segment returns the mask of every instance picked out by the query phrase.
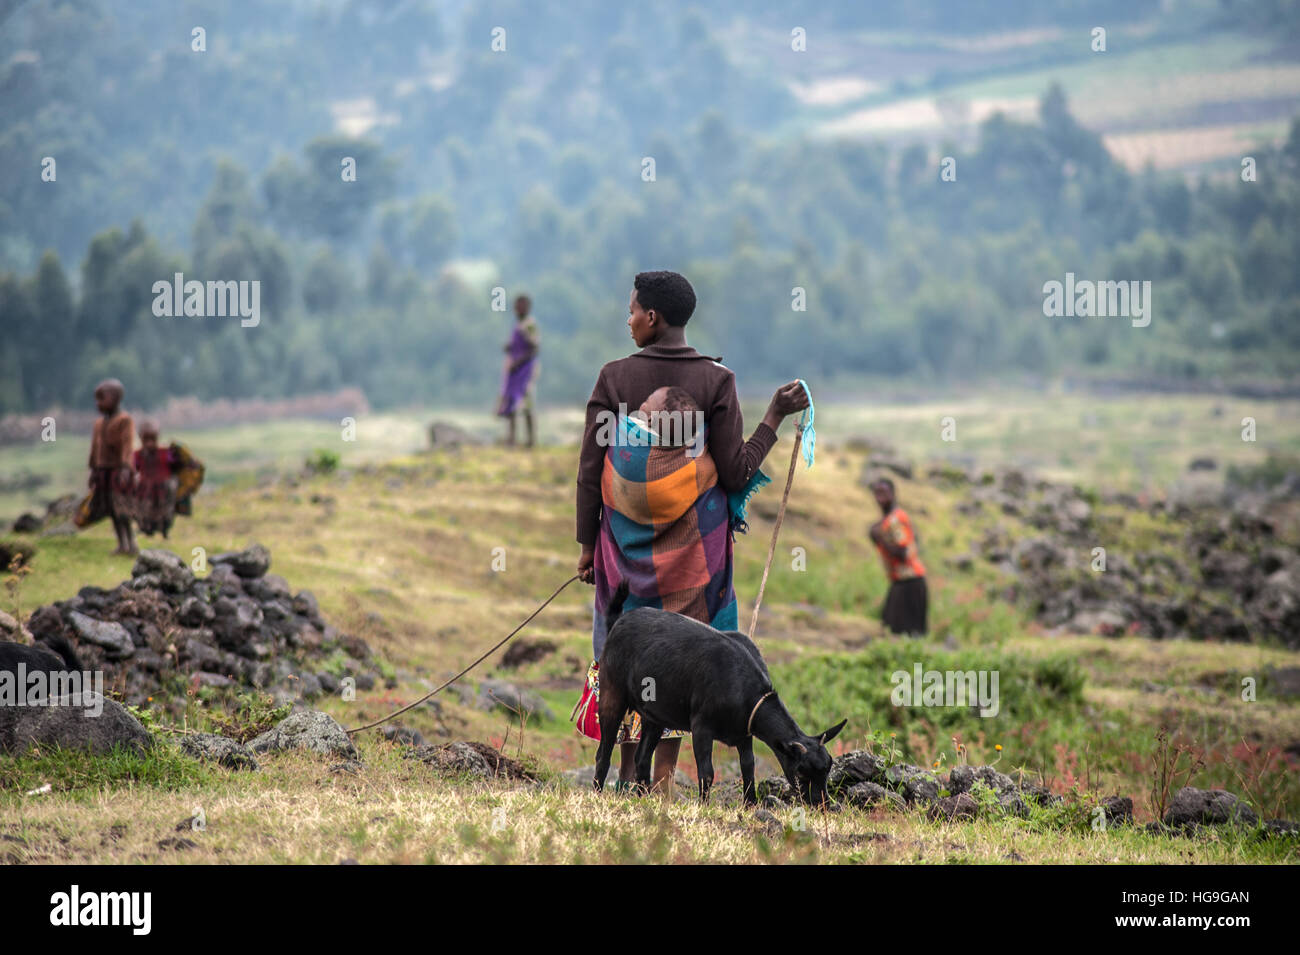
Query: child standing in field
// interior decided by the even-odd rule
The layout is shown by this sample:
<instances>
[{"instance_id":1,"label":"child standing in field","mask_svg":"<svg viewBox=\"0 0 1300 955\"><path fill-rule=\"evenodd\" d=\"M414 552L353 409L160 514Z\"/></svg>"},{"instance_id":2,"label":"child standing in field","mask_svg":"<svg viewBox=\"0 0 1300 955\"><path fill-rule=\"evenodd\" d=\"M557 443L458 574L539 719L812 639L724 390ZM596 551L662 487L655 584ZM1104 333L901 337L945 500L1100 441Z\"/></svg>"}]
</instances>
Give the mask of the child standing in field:
<instances>
[{"instance_id":1,"label":"child standing in field","mask_svg":"<svg viewBox=\"0 0 1300 955\"><path fill-rule=\"evenodd\" d=\"M891 583L882 611L882 621L893 633L917 636L924 635L927 630L928 593L924 567L919 558L916 538L909 516L897 504L892 479L880 478L870 486L882 513L882 519L871 526L869 533L879 552Z\"/></svg>"},{"instance_id":2,"label":"child standing in field","mask_svg":"<svg viewBox=\"0 0 1300 955\"><path fill-rule=\"evenodd\" d=\"M176 514L191 514L190 500L203 479L203 464L193 457L183 445L173 443L164 448L159 445L159 430L156 422L144 421L139 428L141 448L135 452L133 461L136 474L134 493L134 512L141 532L147 535L159 532L166 539Z\"/></svg>"},{"instance_id":3,"label":"child standing in field","mask_svg":"<svg viewBox=\"0 0 1300 955\"><path fill-rule=\"evenodd\" d=\"M82 528L107 517L111 518L117 539L114 555L133 555L137 553L131 525L133 475L132 458L135 435L133 419L121 407L124 396L124 386L117 379L106 379L95 388L94 397L101 416L94 424L88 464L90 468L89 487L91 492L81 503L74 522Z\"/></svg>"},{"instance_id":4,"label":"child standing in field","mask_svg":"<svg viewBox=\"0 0 1300 955\"><path fill-rule=\"evenodd\" d=\"M522 408L527 433L526 448L535 447L536 431L534 399L535 384L539 369L540 336L538 323L531 313L531 298L522 294L515 299L516 325L505 348L507 355L503 371L502 389L497 413L508 420L506 444L513 447L516 443L516 412Z\"/></svg>"}]
</instances>

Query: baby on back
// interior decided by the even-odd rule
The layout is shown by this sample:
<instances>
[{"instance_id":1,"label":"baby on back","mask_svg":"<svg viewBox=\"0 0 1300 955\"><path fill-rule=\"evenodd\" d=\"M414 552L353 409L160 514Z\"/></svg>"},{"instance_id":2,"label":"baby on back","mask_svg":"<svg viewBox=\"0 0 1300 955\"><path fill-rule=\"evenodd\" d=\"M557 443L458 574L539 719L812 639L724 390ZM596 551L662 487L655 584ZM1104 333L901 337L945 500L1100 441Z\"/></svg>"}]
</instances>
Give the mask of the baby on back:
<instances>
[{"instance_id":1,"label":"baby on back","mask_svg":"<svg viewBox=\"0 0 1300 955\"><path fill-rule=\"evenodd\" d=\"M689 447L697 453L704 448L705 432L705 422L703 412L693 397L684 388L664 386L657 389L648 396L634 415L654 438L656 445L670 447Z\"/></svg>"}]
</instances>

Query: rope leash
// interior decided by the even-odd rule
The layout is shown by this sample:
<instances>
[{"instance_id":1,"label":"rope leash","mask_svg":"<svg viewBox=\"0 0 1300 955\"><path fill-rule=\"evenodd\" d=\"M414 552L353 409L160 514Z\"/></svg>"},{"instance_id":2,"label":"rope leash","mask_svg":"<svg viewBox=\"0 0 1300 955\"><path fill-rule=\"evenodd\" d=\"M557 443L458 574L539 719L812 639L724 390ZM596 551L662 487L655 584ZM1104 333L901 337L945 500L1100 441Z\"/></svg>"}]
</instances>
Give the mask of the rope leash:
<instances>
[{"instance_id":1,"label":"rope leash","mask_svg":"<svg viewBox=\"0 0 1300 955\"><path fill-rule=\"evenodd\" d=\"M809 404L796 425L795 439L786 483L778 512L760 585L753 610L748 635L752 641L757 624L758 616L788 501L797 463L802 449L806 466L810 468L814 460L815 434L813 424L815 411L807 384L800 378L800 382L809 398Z\"/></svg>"},{"instance_id":2,"label":"rope leash","mask_svg":"<svg viewBox=\"0 0 1300 955\"><path fill-rule=\"evenodd\" d=\"M484 653L464 669L416 701L377 720L358 727L345 730L347 734L351 735L382 724L421 704L475 668L516 635L529 623L566 588L580 577L575 574L558 587L554 592L508 635Z\"/></svg>"}]
</instances>

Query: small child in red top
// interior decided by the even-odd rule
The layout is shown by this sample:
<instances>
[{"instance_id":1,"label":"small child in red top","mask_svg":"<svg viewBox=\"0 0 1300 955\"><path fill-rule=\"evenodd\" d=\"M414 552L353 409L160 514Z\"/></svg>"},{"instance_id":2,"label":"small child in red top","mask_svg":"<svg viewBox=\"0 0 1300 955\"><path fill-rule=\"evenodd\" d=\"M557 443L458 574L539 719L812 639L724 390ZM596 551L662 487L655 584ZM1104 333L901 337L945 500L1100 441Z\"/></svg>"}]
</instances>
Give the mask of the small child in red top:
<instances>
[{"instance_id":1,"label":"small child in red top","mask_svg":"<svg viewBox=\"0 0 1300 955\"><path fill-rule=\"evenodd\" d=\"M924 566L919 559L916 537L909 516L896 504L894 484L889 478L880 478L870 486L882 513L881 520L872 525L869 533L879 552L891 583L882 611L882 622L894 633L918 636L926 634L928 597Z\"/></svg>"},{"instance_id":2,"label":"small child in red top","mask_svg":"<svg viewBox=\"0 0 1300 955\"><path fill-rule=\"evenodd\" d=\"M148 535L160 532L165 539L174 520L177 484L175 473L180 465L172 448L159 447L159 427L154 421L143 421L138 429L142 447L133 453L133 461L136 474L135 495L135 514L141 533Z\"/></svg>"}]
</instances>

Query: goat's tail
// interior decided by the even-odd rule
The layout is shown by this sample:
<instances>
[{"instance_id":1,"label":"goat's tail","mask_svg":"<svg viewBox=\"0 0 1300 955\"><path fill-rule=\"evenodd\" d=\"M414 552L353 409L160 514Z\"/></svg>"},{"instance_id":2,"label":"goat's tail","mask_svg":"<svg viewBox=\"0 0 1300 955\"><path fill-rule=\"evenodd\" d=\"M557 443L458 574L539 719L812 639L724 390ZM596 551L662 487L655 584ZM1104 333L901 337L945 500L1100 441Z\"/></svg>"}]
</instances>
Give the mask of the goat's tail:
<instances>
[{"instance_id":1,"label":"goat's tail","mask_svg":"<svg viewBox=\"0 0 1300 955\"><path fill-rule=\"evenodd\" d=\"M628 582L624 579L613 594L607 607L605 618L606 630L607 635L611 632L615 624L622 614L623 607L630 590Z\"/></svg>"},{"instance_id":2,"label":"goat's tail","mask_svg":"<svg viewBox=\"0 0 1300 955\"><path fill-rule=\"evenodd\" d=\"M60 634L46 634L38 641L60 656L71 671L80 671L84 668L69 640Z\"/></svg>"}]
</instances>

